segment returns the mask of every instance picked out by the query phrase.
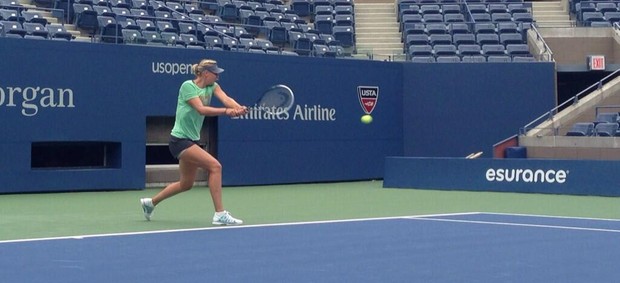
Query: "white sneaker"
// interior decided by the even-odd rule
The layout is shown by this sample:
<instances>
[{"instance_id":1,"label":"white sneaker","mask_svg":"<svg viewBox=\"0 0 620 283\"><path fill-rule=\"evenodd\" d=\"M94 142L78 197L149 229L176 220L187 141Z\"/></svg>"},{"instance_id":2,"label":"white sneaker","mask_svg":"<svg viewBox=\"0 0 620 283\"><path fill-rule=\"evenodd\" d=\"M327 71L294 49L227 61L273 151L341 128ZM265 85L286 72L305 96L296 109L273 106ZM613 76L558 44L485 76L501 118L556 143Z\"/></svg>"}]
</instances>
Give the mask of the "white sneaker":
<instances>
[{"instance_id":1,"label":"white sneaker","mask_svg":"<svg viewBox=\"0 0 620 283\"><path fill-rule=\"evenodd\" d=\"M144 198L140 199L141 204L144 214L144 218L145 216L146 220L150 221L152 215L155 208L155 207L152 202L152 199L150 198Z\"/></svg>"},{"instance_id":2,"label":"white sneaker","mask_svg":"<svg viewBox=\"0 0 620 283\"><path fill-rule=\"evenodd\" d=\"M217 211L214 215L212 224L215 225L239 225L243 223L243 221L239 219L237 219L230 215L229 211L225 211L218 213Z\"/></svg>"}]
</instances>

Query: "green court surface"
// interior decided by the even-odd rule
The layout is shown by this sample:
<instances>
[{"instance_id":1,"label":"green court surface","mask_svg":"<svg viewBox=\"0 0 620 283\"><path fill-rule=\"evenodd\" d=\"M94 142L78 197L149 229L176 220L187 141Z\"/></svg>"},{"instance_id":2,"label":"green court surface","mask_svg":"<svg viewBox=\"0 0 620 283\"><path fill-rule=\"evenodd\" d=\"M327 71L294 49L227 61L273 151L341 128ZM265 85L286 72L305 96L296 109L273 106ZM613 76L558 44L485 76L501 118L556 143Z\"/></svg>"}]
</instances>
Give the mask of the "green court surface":
<instances>
[{"instance_id":1,"label":"green court surface","mask_svg":"<svg viewBox=\"0 0 620 283\"><path fill-rule=\"evenodd\" d=\"M412 189L384 189L381 181L352 182L240 187L224 187L224 202L227 209L236 217L244 219L245 225L364 218L467 212L492 212L597 218L620 219L620 198L581 196L430 190ZM161 203L157 208L150 223L144 220L138 198L153 196L160 188L135 191L23 194L0 195L0 241L7 240L161 230L210 227L213 208L208 189L204 187L197 187Z\"/></svg>"}]
</instances>

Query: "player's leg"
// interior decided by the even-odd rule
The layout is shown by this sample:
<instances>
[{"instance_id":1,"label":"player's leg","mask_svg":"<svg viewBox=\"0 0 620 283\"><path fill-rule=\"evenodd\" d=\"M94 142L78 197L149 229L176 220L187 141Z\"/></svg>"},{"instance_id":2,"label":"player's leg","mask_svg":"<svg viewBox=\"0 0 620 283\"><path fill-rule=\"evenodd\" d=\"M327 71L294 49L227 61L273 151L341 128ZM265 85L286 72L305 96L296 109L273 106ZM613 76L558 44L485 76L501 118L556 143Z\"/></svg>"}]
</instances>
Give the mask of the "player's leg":
<instances>
[{"instance_id":1,"label":"player's leg","mask_svg":"<svg viewBox=\"0 0 620 283\"><path fill-rule=\"evenodd\" d=\"M179 161L180 180L176 182L170 184L156 195L152 199L153 205L156 205L162 201L184 191L190 190L193 186L196 177L198 166L190 161L186 161L184 157L192 153L188 152L192 147L199 147L197 146L192 146L185 151Z\"/></svg>"},{"instance_id":2,"label":"player's leg","mask_svg":"<svg viewBox=\"0 0 620 283\"><path fill-rule=\"evenodd\" d=\"M187 149L192 152L181 160L191 162L204 169L208 174L208 184L215 210L212 224L217 225L234 225L243 224L242 220L234 218L229 212L225 210L222 201L222 167L219 161L210 154L197 146Z\"/></svg>"},{"instance_id":3,"label":"player's leg","mask_svg":"<svg viewBox=\"0 0 620 283\"><path fill-rule=\"evenodd\" d=\"M222 167L219 161L210 154L198 146L192 146L186 150L181 158L181 161L204 169L208 174L208 185L216 213L225 210L222 201ZM181 171L182 177L182 181L184 171ZM195 170L194 172L193 179L195 179Z\"/></svg>"}]
</instances>

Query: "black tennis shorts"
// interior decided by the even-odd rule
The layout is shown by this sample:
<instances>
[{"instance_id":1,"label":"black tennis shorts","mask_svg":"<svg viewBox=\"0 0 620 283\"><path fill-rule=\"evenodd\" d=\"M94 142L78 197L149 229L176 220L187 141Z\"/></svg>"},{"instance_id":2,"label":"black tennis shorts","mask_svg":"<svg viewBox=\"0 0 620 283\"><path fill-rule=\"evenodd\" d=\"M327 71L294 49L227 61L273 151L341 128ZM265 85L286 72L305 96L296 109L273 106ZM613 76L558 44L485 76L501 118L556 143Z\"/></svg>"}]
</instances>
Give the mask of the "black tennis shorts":
<instances>
[{"instance_id":1,"label":"black tennis shorts","mask_svg":"<svg viewBox=\"0 0 620 283\"><path fill-rule=\"evenodd\" d=\"M169 150L172 155L176 158L179 159L180 154L185 150L195 144L199 146L198 141L194 141L189 139L183 138L179 138L171 135L170 137L169 146Z\"/></svg>"}]
</instances>

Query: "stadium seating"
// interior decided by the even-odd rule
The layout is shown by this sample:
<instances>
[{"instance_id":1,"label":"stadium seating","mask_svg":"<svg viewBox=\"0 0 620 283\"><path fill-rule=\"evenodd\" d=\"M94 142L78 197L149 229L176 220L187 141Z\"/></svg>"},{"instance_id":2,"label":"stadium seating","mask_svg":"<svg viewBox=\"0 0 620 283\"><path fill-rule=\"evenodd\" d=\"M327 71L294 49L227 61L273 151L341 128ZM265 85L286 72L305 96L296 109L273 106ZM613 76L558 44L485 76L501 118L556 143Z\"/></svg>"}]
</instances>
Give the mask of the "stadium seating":
<instances>
[{"instance_id":1,"label":"stadium seating","mask_svg":"<svg viewBox=\"0 0 620 283\"><path fill-rule=\"evenodd\" d=\"M579 122L574 124L573 124L570 129L566 134L566 136L591 136L594 132L594 123L588 122Z\"/></svg>"},{"instance_id":2,"label":"stadium seating","mask_svg":"<svg viewBox=\"0 0 620 283\"><path fill-rule=\"evenodd\" d=\"M602 123L618 123L620 119L620 115L616 112L613 112L609 113L598 113L596 117L594 122L595 124Z\"/></svg>"},{"instance_id":3,"label":"stadium seating","mask_svg":"<svg viewBox=\"0 0 620 283\"><path fill-rule=\"evenodd\" d=\"M594 132L595 136L600 136L613 137L618 135L618 131L619 125L617 122L603 122L605 123L600 123L596 124Z\"/></svg>"},{"instance_id":4,"label":"stadium seating","mask_svg":"<svg viewBox=\"0 0 620 283\"><path fill-rule=\"evenodd\" d=\"M67 11L67 22L75 24L79 29L95 36L94 40L105 42L143 44L170 43L172 36L174 45L219 48L226 50L244 50L257 49L257 38L262 42L269 42L269 49L259 48L263 51L293 51L296 55L319 56L346 55L355 49L355 15L353 0L291 0L285 3L277 0L265 1L201 1L197 3L177 1L115 0L54 0L54 7ZM400 0L398 4L398 19L402 35L403 49L411 59L422 56L416 53L427 49L416 46L431 46L430 55L437 61L437 56L457 56L461 62L481 62L480 54L485 56L486 62L489 56L505 55L516 61L536 61L523 47L527 44L525 34L529 26L524 24L533 22L530 6L520 0L510 1ZM620 19L620 10L609 5L593 5L595 13L607 13ZM10 25L10 33L23 37L30 34L22 27ZM319 49L304 50L295 48L299 38L303 41L300 47L308 42ZM233 28L231 32L224 32L218 28L230 28L232 24L245 26L239 34ZM108 24L101 24L101 16L107 17ZM49 31L49 37L60 36L57 32ZM37 21L33 14L28 14L29 21ZM313 42L329 35L329 40ZM498 46L502 46L503 51L494 51ZM215 34L209 33L208 29L215 29Z\"/></svg>"},{"instance_id":5,"label":"stadium seating","mask_svg":"<svg viewBox=\"0 0 620 283\"><path fill-rule=\"evenodd\" d=\"M404 48L411 60L417 62L431 62L423 57L428 55L426 44L434 47L431 53L436 62L530 62L537 60L530 53L525 34L530 27L533 21L531 10L531 5L520 0L508 1L469 1L465 2L453 1L400 0L397 8ZM455 55L451 46L448 52L443 45L451 45L457 50ZM448 57L457 56L459 60Z\"/></svg>"}]
</instances>

